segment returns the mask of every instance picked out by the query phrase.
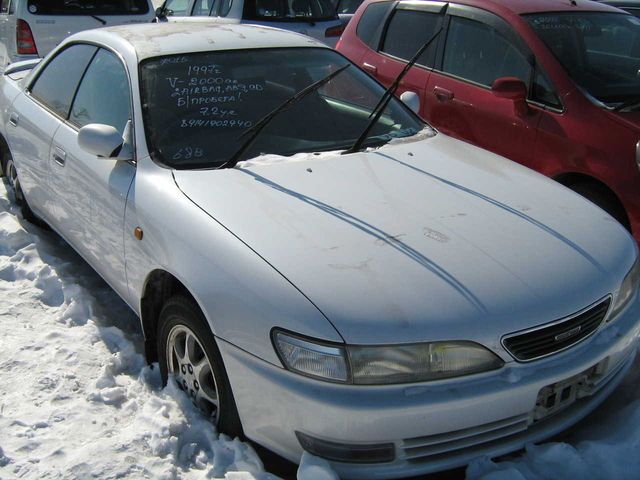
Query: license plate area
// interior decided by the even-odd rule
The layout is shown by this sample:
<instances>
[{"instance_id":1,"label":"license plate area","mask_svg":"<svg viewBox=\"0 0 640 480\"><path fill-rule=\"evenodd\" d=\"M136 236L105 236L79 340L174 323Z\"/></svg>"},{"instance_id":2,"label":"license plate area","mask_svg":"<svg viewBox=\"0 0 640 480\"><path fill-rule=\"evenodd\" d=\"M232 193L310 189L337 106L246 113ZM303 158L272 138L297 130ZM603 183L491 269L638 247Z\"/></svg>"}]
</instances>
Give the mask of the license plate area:
<instances>
[{"instance_id":1,"label":"license plate area","mask_svg":"<svg viewBox=\"0 0 640 480\"><path fill-rule=\"evenodd\" d=\"M533 412L533 421L535 422L560 412L574 403L579 399L593 394L597 388L597 381L606 369L607 358L599 363L579 374L562 381L543 387L538 394L536 402L536 406Z\"/></svg>"}]
</instances>

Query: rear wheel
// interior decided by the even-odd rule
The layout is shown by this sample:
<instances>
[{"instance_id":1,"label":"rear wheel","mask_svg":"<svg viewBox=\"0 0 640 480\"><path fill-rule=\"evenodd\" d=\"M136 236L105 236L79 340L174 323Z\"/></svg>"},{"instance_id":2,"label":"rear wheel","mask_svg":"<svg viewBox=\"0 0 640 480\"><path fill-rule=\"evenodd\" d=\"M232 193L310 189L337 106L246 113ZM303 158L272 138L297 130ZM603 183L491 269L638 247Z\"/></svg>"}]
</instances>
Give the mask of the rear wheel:
<instances>
[{"instance_id":1,"label":"rear wheel","mask_svg":"<svg viewBox=\"0 0 640 480\"><path fill-rule=\"evenodd\" d=\"M179 387L188 395L193 403L223 432L233 437L243 437L242 429L236 406L221 356L213 335L203 314L193 300L185 296L177 295L168 300L161 311L157 340L157 348L162 379L165 385L170 375L174 378Z\"/></svg>"},{"instance_id":2,"label":"rear wheel","mask_svg":"<svg viewBox=\"0 0 640 480\"><path fill-rule=\"evenodd\" d=\"M4 165L4 172L7 178L10 190L12 191L14 201L19 207L22 215L25 220L35 224L37 220L28 204L20 185L20 183L14 163L10 153L8 153Z\"/></svg>"}]
</instances>

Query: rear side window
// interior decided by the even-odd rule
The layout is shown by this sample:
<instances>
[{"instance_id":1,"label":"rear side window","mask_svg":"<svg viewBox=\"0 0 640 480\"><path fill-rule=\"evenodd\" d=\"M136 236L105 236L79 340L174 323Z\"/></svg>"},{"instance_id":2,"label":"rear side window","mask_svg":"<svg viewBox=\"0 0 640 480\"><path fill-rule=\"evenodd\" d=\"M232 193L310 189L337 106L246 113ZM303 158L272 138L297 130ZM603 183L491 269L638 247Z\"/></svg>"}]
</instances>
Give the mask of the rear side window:
<instances>
[{"instance_id":1,"label":"rear side window","mask_svg":"<svg viewBox=\"0 0 640 480\"><path fill-rule=\"evenodd\" d=\"M33 14L38 15L128 15L145 14L149 12L149 7L148 0L58 0L28 0L28 11Z\"/></svg>"},{"instance_id":2,"label":"rear side window","mask_svg":"<svg viewBox=\"0 0 640 480\"><path fill-rule=\"evenodd\" d=\"M520 78L529 86L531 78L531 67L526 57L507 39L496 29L486 24L460 17L452 17L446 42L443 64L443 71L464 79L489 87L498 78L507 76Z\"/></svg>"},{"instance_id":3,"label":"rear side window","mask_svg":"<svg viewBox=\"0 0 640 480\"><path fill-rule=\"evenodd\" d=\"M425 43L431 38L436 31L442 18L439 14L408 10L396 10L389 23L385 37L382 46L381 51L404 60L410 60L421 47ZM429 49L418 59L418 64L430 67L433 66L436 50L434 45L431 45Z\"/></svg>"},{"instance_id":4,"label":"rear side window","mask_svg":"<svg viewBox=\"0 0 640 480\"><path fill-rule=\"evenodd\" d=\"M80 80L97 48L89 45L72 45L55 56L44 68L35 81L30 91L32 96L45 105L57 114L66 119L68 115L72 100Z\"/></svg>"},{"instance_id":5,"label":"rear side window","mask_svg":"<svg viewBox=\"0 0 640 480\"><path fill-rule=\"evenodd\" d=\"M366 44L370 47L377 50L378 46L373 44L375 40L376 34L385 17L390 5L390 2L379 2L370 4L363 13L357 26L356 31L356 35Z\"/></svg>"},{"instance_id":6,"label":"rear side window","mask_svg":"<svg viewBox=\"0 0 640 480\"><path fill-rule=\"evenodd\" d=\"M122 62L111 52L101 49L94 57L82 80L72 107L69 120L74 124L81 127L91 123L98 123L113 126L122 134L125 126L130 117L130 92L128 78Z\"/></svg>"}]
</instances>

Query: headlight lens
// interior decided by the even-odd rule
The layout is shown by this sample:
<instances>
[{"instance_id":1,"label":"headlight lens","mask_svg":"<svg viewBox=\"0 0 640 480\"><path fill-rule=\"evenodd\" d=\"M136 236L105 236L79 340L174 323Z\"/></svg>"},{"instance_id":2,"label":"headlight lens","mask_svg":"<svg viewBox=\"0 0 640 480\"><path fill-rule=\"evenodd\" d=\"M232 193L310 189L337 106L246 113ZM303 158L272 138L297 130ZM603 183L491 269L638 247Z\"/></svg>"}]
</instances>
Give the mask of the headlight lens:
<instances>
[{"instance_id":1,"label":"headlight lens","mask_svg":"<svg viewBox=\"0 0 640 480\"><path fill-rule=\"evenodd\" d=\"M613 305L611 312L609 316L609 321L614 319L628 304L634 296L640 285L640 260L636 259L634 265L624 279L618 291L614 294Z\"/></svg>"},{"instance_id":2,"label":"headlight lens","mask_svg":"<svg viewBox=\"0 0 640 480\"><path fill-rule=\"evenodd\" d=\"M410 383L453 377L492 370L502 367L504 362L492 352L478 344L462 341L380 346L342 346L328 345L279 331L274 331L274 344L283 363L287 369L306 375L330 381L366 385Z\"/></svg>"}]
</instances>

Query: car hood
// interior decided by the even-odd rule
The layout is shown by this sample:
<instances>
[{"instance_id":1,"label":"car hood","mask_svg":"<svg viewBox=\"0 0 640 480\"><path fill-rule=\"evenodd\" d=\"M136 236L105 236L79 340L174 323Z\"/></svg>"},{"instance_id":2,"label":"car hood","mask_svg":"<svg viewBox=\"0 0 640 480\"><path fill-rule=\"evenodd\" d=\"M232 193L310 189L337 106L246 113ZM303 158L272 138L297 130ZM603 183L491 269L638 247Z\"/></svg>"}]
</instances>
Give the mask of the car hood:
<instances>
[{"instance_id":1,"label":"car hood","mask_svg":"<svg viewBox=\"0 0 640 480\"><path fill-rule=\"evenodd\" d=\"M347 155L332 154L300 155L290 158L267 156L225 170L175 171L175 181L184 194L250 247L318 307L349 344L400 343L454 338L478 341L496 348L503 334L558 319L586 307L616 289L635 259L636 247L629 234L606 213L560 185L514 163L460 141L440 134L425 140L388 145L377 150Z\"/></svg>"}]
</instances>

